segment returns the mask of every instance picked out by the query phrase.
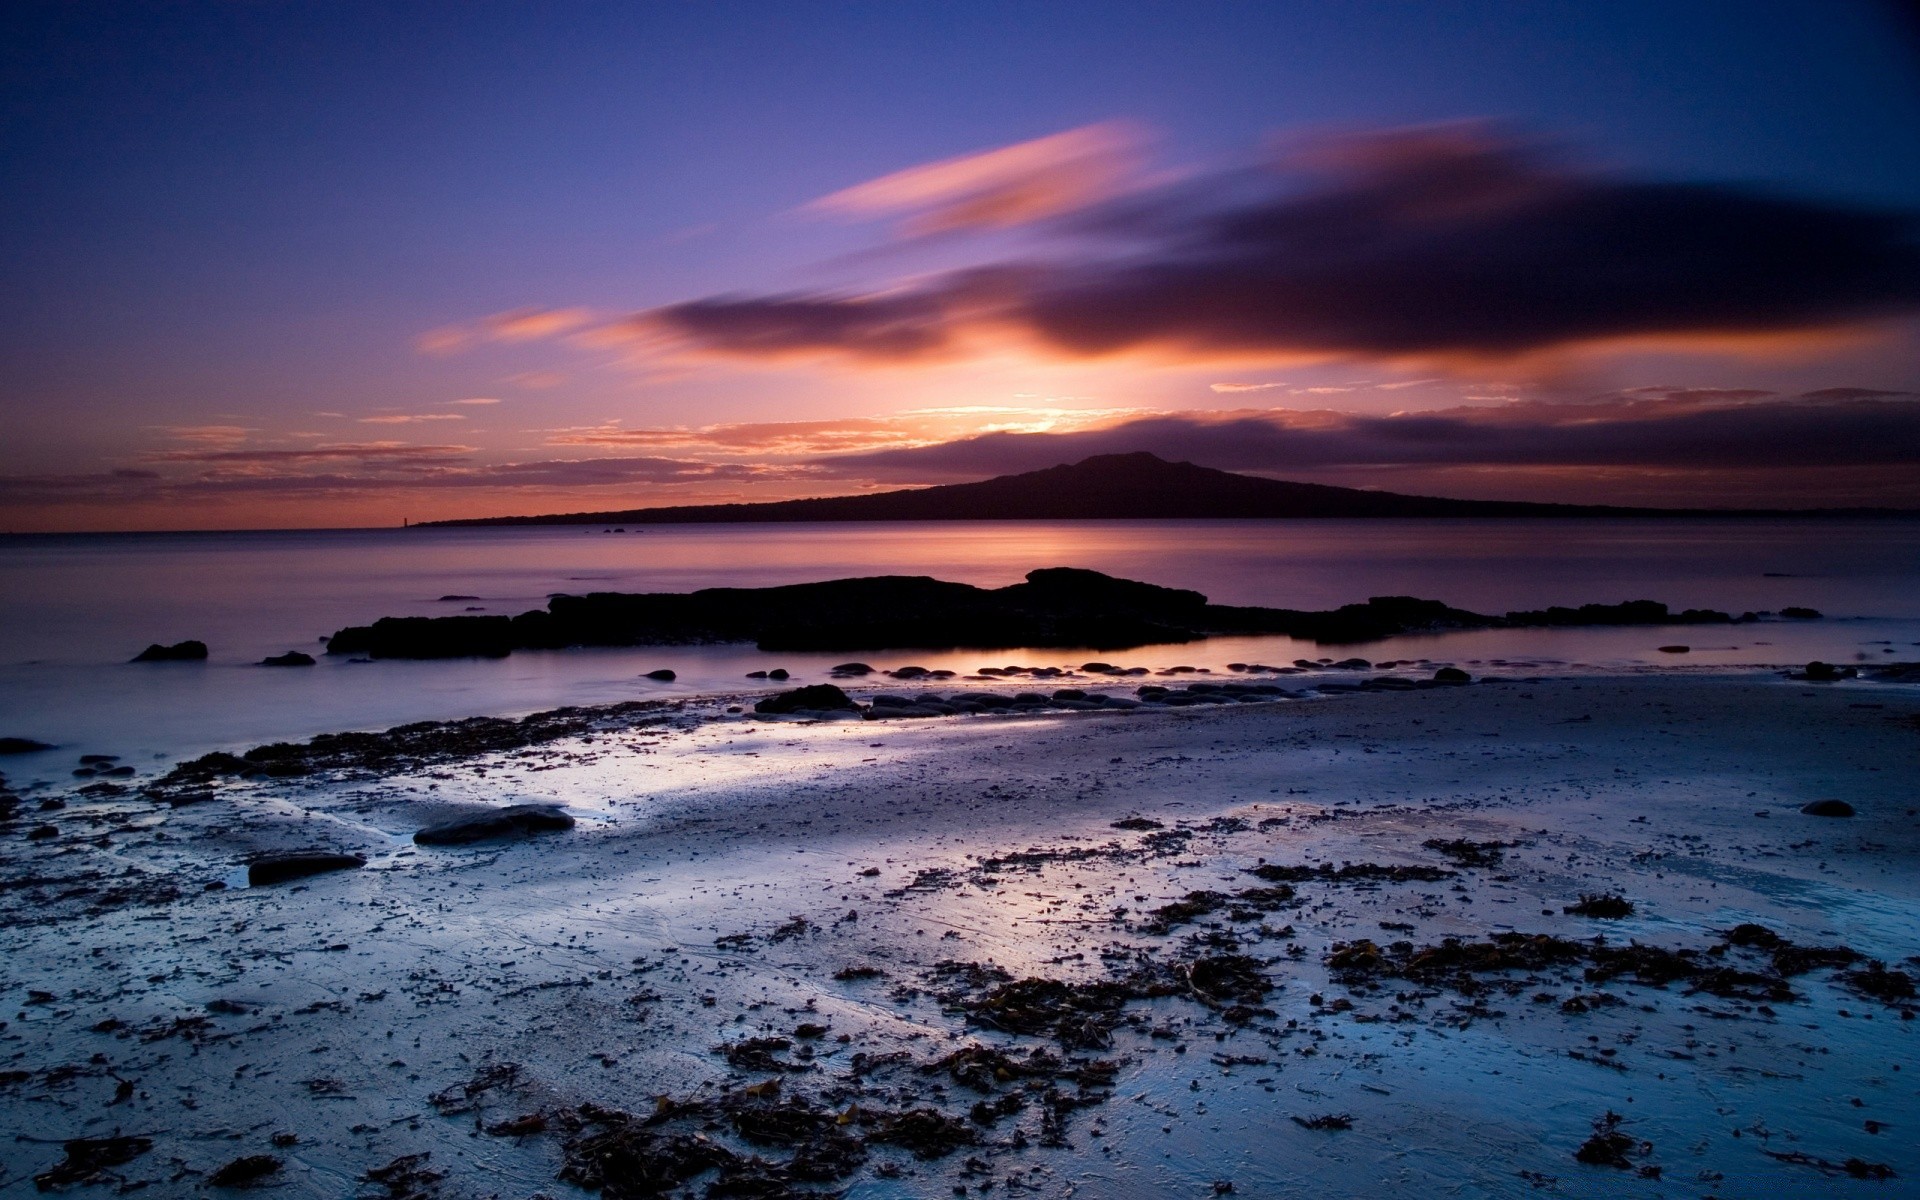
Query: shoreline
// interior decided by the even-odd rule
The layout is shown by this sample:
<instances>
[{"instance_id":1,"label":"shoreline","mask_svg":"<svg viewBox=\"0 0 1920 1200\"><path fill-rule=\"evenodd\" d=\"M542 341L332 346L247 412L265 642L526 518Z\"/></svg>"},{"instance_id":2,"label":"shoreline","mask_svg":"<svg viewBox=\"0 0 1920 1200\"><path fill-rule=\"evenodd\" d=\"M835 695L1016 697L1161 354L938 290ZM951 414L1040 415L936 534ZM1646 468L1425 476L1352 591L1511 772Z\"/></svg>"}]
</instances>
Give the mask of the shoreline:
<instances>
[{"instance_id":1,"label":"shoreline","mask_svg":"<svg viewBox=\"0 0 1920 1200\"><path fill-rule=\"evenodd\" d=\"M1913 691L1652 673L1342 696L1337 702L861 723L655 720L381 776L249 780L177 809L126 796L71 801L46 842L12 841L0 874L16 909L38 917L3 933L8 1007L0 1107L27 1137L150 1136L154 1147L109 1172L160 1195L196 1194L225 1162L267 1154L295 1195L404 1194L360 1177L417 1153L413 1183L442 1196L572 1192L556 1175L606 1147L698 1132L743 1162L788 1163L767 1194L981 1191L1207 1194L1217 1178L1244 1194L1346 1194L1469 1183L1490 1194L1532 1194L1541 1176L1572 1193L1699 1194L1717 1171L1731 1193L1849 1194L1848 1159L1914 1176L1894 1134L1920 1118L1915 1082L1887 1069L1913 1054L1912 1002L1858 996L1833 967L1787 976L1719 935L1753 922L1798 945L1845 946L1910 977L1920 947L1909 765L1920 707ZM1336 946L1482 942L1512 932L1696 950L1798 998L1723 996L1551 964L1454 983L1339 976ZM573 831L447 850L410 845L413 829L483 807L559 800L580 823ZM807 1130L831 1113L865 1161L834 1183L792 1174L797 1142L745 1138L778 1106ZM318 848L365 854L369 866L270 887L205 890L255 852ZM1619 1171L1572 1158L1607 1110L1655 1149ZM1086 1046L1045 1005L1009 1022L1002 988L1031 976L1058 982ZM0 1195L27 1194L60 1147L16 1140L1 1155ZM1009 1079L925 1067L973 1044L1015 1057ZM1613 922L1559 911L1600 889L1625 894L1636 912ZM1860 811L1847 821L1800 816L1799 803L1840 793ZM686 1106L684 1118L628 1128L605 1113L651 1114L663 1094ZM1473 867L1427 842L1476 845L1498 861ZM1318 869L1273 881L1247 873L1262 862ZM1343 862L1388 868L1376 877L1338 875ZM1347 1130L1294 1123L1346 1115ZM1255 982L1226 969L1256 959Z\"/></svg>"}]
</instances>

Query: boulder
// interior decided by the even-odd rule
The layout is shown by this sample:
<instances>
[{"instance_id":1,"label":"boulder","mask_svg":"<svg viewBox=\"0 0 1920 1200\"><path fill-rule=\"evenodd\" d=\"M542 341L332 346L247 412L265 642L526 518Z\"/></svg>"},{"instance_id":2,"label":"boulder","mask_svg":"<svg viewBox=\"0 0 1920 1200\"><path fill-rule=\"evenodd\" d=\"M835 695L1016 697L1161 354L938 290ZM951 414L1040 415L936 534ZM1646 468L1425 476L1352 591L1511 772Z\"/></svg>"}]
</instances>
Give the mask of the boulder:
<instances>
[{"instance_id":1,"label":"boulder","mask_svg":"<svg viewBox=\"0 0 1920 1200\"><path fill-rule=\"evenodd\" d=\"M874 669L869 664L858 662L850 662L837 665L830 669L830 674L837 676L864 676L873 673Z\"/></svg>"},{"instance_id":2,"label":"boulder","mask_svg":"<svg viewBox=\"0 0 1920 1200\"><path fill-rule=\"evenodd\" d=\"M1786 606L1779 611L1779 615L1784 618L1798 620L1816 620L1822 618L1822 612L1811 608L1800 606Z\"/></svg>"},{"instance_id":3,"label":"boulder","mask_svg":"<svg viewBox=\"0 0 1920 1200\"><path fill-rule=\"evenodd\" d=\"M303 652L297 651L289 651L283 654L265 657L258 665L273 667L310 667L316 665L316 661L314 657Z\"/></svg>"},{"instance_id":4,"label":"boulder","mask_svg":"<svg viewBox=\"0 0 1920 1200\"><path fill-rule=\"evenodd\" d=\"M786 691L757 702L754 707L757 714L782 714L800 711L840 711L859 712L861 708L843 691L833 684L817 684Z\"/></svg>"},{"instance_id":5,"label":"boulder","mask_svg":"<svg viewBox=\"0 0 1920 1200\"><path fill-rule=\"evenodd\" d=\"M1849 803L1838 799L1821 799L1803 806L1800 810L1803 814L1824 817L1844 818L1855 816L1855 810Z\"/></svg>"},{"instance_id":6,"label":"boulder","mask_svg":"<svg viewBox=\"0 0 1920 1200\"><path fill-rule=\"evenodd\" d=\"M1840 667L1821 661L1816 660L1808 663L1803 673L1797 677L1808 681L1827 682L1856 677L1858 669L1851 667Z\"/></svg>"},{"instance_id":7,"label":"boulder","mask_svg":"<svg viewBox=\"0 0 1920 1200\"><path fill-rule=\"evenodd\" d=\"M1659 652L1670 654L1683 654L1690 653L1690 646L1678 644L1666 645L1658 647Z\"/></svg>"},{"instance_id":8,"label":"boulder","mask_svg":"<svg viewBox=\"0 0 1920 1200\"><path fill-rule=\"evenodd\" d=\"M264 886L334 871L363 868L367 860L358 855L320 851L306 851L290 853L265 855L254 860L248 867L248 886Z\"/></svg>"},{"instance_id":9,"label":"boulder","mask_svg":"<svg viewBox=\"0 0 1920 1200\"><path fill-rule=\"evenodd\" d=\"M674 670L662 668L647 672L644 677L648 679L663 682L672 682L678 677Z\"/></svg>"},{"instance_id":10,"label":"boulder","mask_svg":"<svg viewBox=\"0 0 1920 1200\"><path fill-rule=\"evenodd\" d=\"M53 749L53 745L28 738L18 737L0 737L0 755L8 755L32 753Z\"/></svg>"},{"instance_id":11,"label":"boulder","mask_svg":"<svg viewBox=\"0 0 1920 1200\"><path fill-rule=\"evenodd\" d=\"M420 845L458 845L511 836L528 836L539 833L572 829L577 822L557 805L524 804L459 818L424 828L416 833L413 840Z\"/></svg>"},{"instance_id":12,"label":"boulder","mask_svg":"<svg viewBox=\"0 0 1920 1200\"><path fill-rule=\"evenodd\" d=\"M1435 672L1433 678L1435 682L1450 684L1460 684L1471 683L1472 677L1467 671L1454 667L1442 667Z\"/></svg>"},{"instance_id":13,"label":"boulder","mask_svg":"<svg viewBox=\"0 0 1920 1200\"><path fill-rule=\"evenodd\" d=\"M784 681L791 677L789 672L782 668L775 668L766 673L766 677L771 680L778 681Z\"/></svg>"},{"instance_id":14,"label":"boulder","mask_svg":"<svg viewBox=\"0 0 1920 1200\"><path fill-rule=\"evenodd\" d=\"M197 640L187 640L169 646L156 643L151 644L131 661L136 663L184 661L205 661L208 657L208 649L205 643Z\"/></svg>"}]
</instances>

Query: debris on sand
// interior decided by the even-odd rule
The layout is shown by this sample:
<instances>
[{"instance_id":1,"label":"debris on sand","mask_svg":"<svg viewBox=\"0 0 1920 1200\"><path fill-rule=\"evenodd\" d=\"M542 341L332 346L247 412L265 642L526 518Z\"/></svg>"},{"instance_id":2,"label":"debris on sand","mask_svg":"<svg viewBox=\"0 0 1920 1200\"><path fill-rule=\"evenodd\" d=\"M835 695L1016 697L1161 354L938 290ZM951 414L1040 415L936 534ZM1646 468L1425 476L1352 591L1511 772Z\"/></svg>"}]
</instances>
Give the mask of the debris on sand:
<instances>
[{"instance_id":1,"label":"debris on sand","mask_svg":"<svg viewBox=\"0 0 1920 1200\"><path fill-rule=\"evenodd\" d=\"M283 1163L279 1158L269 1155L249 1155L234 1160L219 1168L208 1177L208 1183L217 1187L238 1188L251 1186L283 1169Z\"/></svg>"},{"instance_id":2,"label":"debris on sand","mask_svg":"<svg viewBox=\"0 0 1920 1200\"><path fill-rule=\"evenodd\" d=\"M384 1166L368 1170L361 1181L385 1187L387 1200L422 1200L435 1194L433 1186L445 1178L445 1173L429 1169L426 1165L431 1156L430 1151L399 1156Z\"/></svg>"},{"instance_id":3,"label":"debris on sand","mask_svg":"<svg viewBox=\"0 0 1920 1200\"><path fill-rule=\"evenodd\" d=\"M450 1086L432 1095L428 1101L444 1116L463 1115L480 1107L487 1093L514 1088L518 1084L521 1069L517 1063L503 1062L486 1067L470 1079Z\"/></svg>"},{"instance_id":4,"label":"debris on sand","mask_svg":"<svg viewBox=\"0 0 1920 1200\"><path fill-rule=\"evenodd\" d=\"M1149 919L1139 927L1141 932L1157 936L1170 933L1173 929L1224 909L1232 921L1256 920L1260 915L1273 912L1292 903L1296 897L1293 887L1279 885L1274 887L1245 889L1231 894L1208 890L1190 892L1181 900L1160 907L1147 914Z\"/></svg>"},{"instance_id":5,"label":"debris on sand","mask_svg":"<svg viewBox=\"0 0 1920 1200\"><path fill-rule=\"evenodd\" d=\"M868 1140L898 1146L907 1150L917 1158L931 1160L944 1157L963 1147L977 1143L978 1136L971 1123L947 1116L932 1108L920 1108L879 1116Z\"/></svg>"},{"instance_id":6,"label":"debris on sand","mask_svg":"<svg viewBox=\"0 0 1920 1200\"><path fill-rule=\"evenodd\" d=\"M1841 973L1838 978L1850 990L1859 995L1893 1005L1916 1000L1916 987L1913 978L1905 972L1886 968L1882 963L1875 961L1860 969Z\"/></svg>"},{"instance_id":7,"label":"debris on sand","mask_svg":"<svg viewBox=\"0 0 1920 1200\"><path fill-rule=\"evenodd\" d=\"M1111 828L1127 831L1149 831L1163 829L1165 823L1152 819L1139 816L1130 816L1111 823Z\"/></svg>"},{"instance_id":8,"label":"debris on sand","mask_svg":"<svg viewBox=\"0 0 1920 1200\"><path fill-rule=\"evenodd\" d=\"M110 1137L68 1140L63 1145L64 1159L33 1177L36 1189L43 1192L76 1184L100 1182L111 1178L110 1169L127 1163L151 1150L154 1142L144 1136L110 1136Z\"/></svg>"},{"instance_id":9,"label":"debris on sand","mask_svg":"<svg viewBox=\"0 0 1920 1200\"><path fill-rule=\"evenodd\" d=\"M1723 966L1715 951L1673 950L1639 944L1613 945L1600 938L1583 943L1546 934L1496 933L1483 942L1449 938L1424 948L1402 940L1384 948L1369 940L1335 944L1325 959L1337 978L1353 986L1381 976L1403 978L1472 995L1486 989L1481 976L1505 975L1498 985L1516 995L1542 973L1585 967L1583 979L1592 984L1623 978L1645 986L1661 987L1681 981L1692 991L1728 998L1781 1003L1799 998L1779 975Z\"/></svg>"},{"instance_id":10,"label":"debris on sand","mask_svg":"<svg viewBox=\"0 0 1920 1200\"><path fill-rule=\"evenodd\" d=\"M1352 1129L1354 1121L1350 1114L1341 1113L1304 1117L1297 1115L1292 1116L1290 1120L1306 1129L1316 1131L1342 1131Z\"/></svg>"},{"instance_id":11,"label":"debris on sand","mask_svg":"<svg viewBox=\"0 0 1920 1200\"><path fill-rule=\"evenodd\" d=\"M1420 865L1396 866L1366 863L1346 863L1337 868L1329 863L1313 865L1298 865L1262 864L1246 870L1264 881L1280 883L1323 882L1337 883L1402 882L1433 882L1454 877L1456 873L1445 869Z\"/></svg>"},{"instance_id":12,"label":"debris on sand","mask_svg":"<svg viewBox=\"0 0 1920 1200\"><path fill-rule=\"evenodd\" d=\"M1785 1152L1766 1150L1767 1156L1782 1162L1810 1167L1830 1176L1846 1176L1859 1179L1882 1180L1897 1178L1897 1174L1889 1165L1869 1162L1858 1158L1849 1158L1840 1164L1799 1151L1789 1151Z\"/></svg>"},{"instance_id":13,"label":"debris on sand","mask_svg":"<svg viewBox=\"0 0 1920 1200\"><path fill-rule=\"evenodd\" d=\"M1618 919L1630 916L1635 912L1634 903L1617 894L1598 894L1588 893L1582 895L1577 903L1563 907L1563 911L1567 914L1600 919Z\"/></svg>"},{"instance_id":14,"label":"debris on sand","mask_svg":"<svg viewBox=\"0 0 1920 1200\"><path fill-rule=\"evenodd\" d=\"M804 1071L811 1069L808 1064L791 1062L775 1057L792 1049L792 1040L782 1037L755 1037L732 1043L724 1043L714 1048L714 1052L723 1056L729 1064L737 1069L754 1072Z\"/></svg>"},{"instance_id":15,"label":"debris on sand","mask_svg":"<svg viewBox=\"0 0 1920 1200\"><path fill-rule=\"evenodd\" d=\"M1651 1142L1635 1138L1621 1131L1626 1118L1610 1110L1593 1121L1593 1134L1575 1151L1574 1156L1581 1163L1624 1170L1636 1170L1636 1160L1648 1157L1654 1149ZM1658 1177L1661 1168L1641 1165L1637 1169L1642 1176Z\"/></svg>"},{"instance_id":16,"label":"debris on sand","mask_svg":"<svg viewBox=\"0 0 1920 1200\"><path fill-rule=\"evenodd\" d=\"M266 855L255 859L248 865L248 884L254 888L335 871L357 869L365 866L367 860L359 855L320 851L308 851L295 853Z\"/></svg>"},{"instance_id":17,"label":"debris on sand","mask_svg":"<svg viewBox=\"0 0 1920 1200\"><path fill-rule=\"evenodd\" d=\"M1479 842L1468 839L1448 839L1432 838L1422 842L1424 848L1436 851L1464 868L1484 868L1496 866L1503 860L1505 850L1519 846L1518 842L1493 841Z\"/></svg>"}]
</instances>

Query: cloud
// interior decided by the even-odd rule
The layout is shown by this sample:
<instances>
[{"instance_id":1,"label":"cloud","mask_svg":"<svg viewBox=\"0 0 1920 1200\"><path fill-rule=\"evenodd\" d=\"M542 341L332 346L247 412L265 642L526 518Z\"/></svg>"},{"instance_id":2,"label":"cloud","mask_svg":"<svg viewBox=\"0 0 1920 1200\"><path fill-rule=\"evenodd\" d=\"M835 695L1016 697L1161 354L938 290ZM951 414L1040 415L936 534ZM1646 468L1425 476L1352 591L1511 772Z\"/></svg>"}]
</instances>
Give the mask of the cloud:
<instances>
[{"instance_id":1,"label":"cloud","mask_svg":"<svg viewBox=\"0 0 1920 1200\"><path fill-rule=\"evenodd\" d=\"M1920 312L1920 254L1914 215L1797 198L1737 186L1634 179L1582 169L1482 126L1321 138L1264 170L1225 172L1139 192L1053 220L1054 254L958 270L881 291L717 296L653 309L604 330L686 353L750 360L815 355L861 364L933 361L1019 344L1064 360L1141 352L1180 362L1359 359L1460 366L1598 346L1649 345L1780 350L1817 333ZM982 202L977 214L955 199L966 179L996 177L978 159L965 159L888 178L829 198L837 208L867 211L920 202L938 227L1032 218L1047 205Z\"/></svg>"},{"instance_id":2,"label":"cloud","mask_svg":"<svg viewBox=\"0 0 1920 1200\"><path fill-rule=\"evenodd\" d=\"M421 422L457 420L466 420L464 414L448 413L433 413L431 414L387 414L358 418L358 423L379 424L404 424Z\"/></svg>"},{"instance_id":3,"label":"cloud","mask_svg":"<svg viewBox=\"0 0 1920 1200\"><path fill-rule=\"evenodd\" d=\"M649 447L764 460L779 460L928 445L983 432L1029 432L1081 428L1111 423L1116 417L1140 410L1076 409L1006 405L923 409L877 417L840 418L812 421L721 423L695 427L683 426L630 428L614 423L549 431L548 445Z\"/></svg>"},{"instance_id":4,"label":"cloud","mask_svg":"<svg viewBox=\"0 0 1920 1200\"><path fill-rule=\"evenodd\" d=\"M494 314L468 323L443 326L418 335L415 339L416 349L431 355L450 355L487 343L516 343L556 337L590 324L595 316L585 308L522 308Z\"/></svg>"},{"instance_id":5,"label":"cloud","mask_svg":"<svg viewBox=\"0 0 1920 1200\"><path fill-rule=\"evenodd\" d=\"M1690 471L1777 470L1817 467L1920 467L1920 399L1836 397L1830 392L1762 402L1728 399L1728 391L1671 389L1658 396L1622 394L1577 404L1529 402L1377 416L1325 411L1266 410L1156 415L1065 433L995 433L933 445L819 459L815 465L846 475L922 481L980 477L1041 468L1097 454L1148 450L1165 457L1226 469L1283 475L1327 469L1428 467L1685 469Z\"/></svg>"},{"instance_id":6,"label":"cloud","mask_svg":"<svg viewBox=\"0 0 1920 1200\"><path fill-rule=\"evenodd\" d=\"M448 405L459 406L489 406L503 403L499 398L477 397L448 401Z\"/></svg>"},{"instance_id":7,"label":"cloud","mask_svg":"<svg viewBox=\"0 0 1920 1200\"><path fill-rule=\"evenodd\" d=\"M1108 121L996 149L910 168L823 197L806 206L811 211L855 218L908 214L903 231L914 237L973 229L999 229L1023 225L1082 209L1118 194L1138 170L1143 131L1128 123Z\"/></svg>"},{"instance_id":8,"label":"cloud","mask_svg":"<svg viewBox=\"0 0 1920 1200\"><path fill-rule=\"evenodd\" d=\"M1249 383L1223 383L1209 384L1210 390L1215 393L1227 394L1248 393L1287 388L1287 384L1283 382Z\"/></svg>"},{"instance_id":9,"label":"cloud","mask_svg":"<svg viewBox=\"0 0 1920 1200\"><path fill-rule=\"evenodd\" d=\"M389 442L339 444L296 448L197 448L157 451L143 456L142 461L153 463L175 463L238 467L344 462L392 467L444 466L464 462L475 451L475 447L459 445L423 445Z\"/></svg>"}]
</instances>

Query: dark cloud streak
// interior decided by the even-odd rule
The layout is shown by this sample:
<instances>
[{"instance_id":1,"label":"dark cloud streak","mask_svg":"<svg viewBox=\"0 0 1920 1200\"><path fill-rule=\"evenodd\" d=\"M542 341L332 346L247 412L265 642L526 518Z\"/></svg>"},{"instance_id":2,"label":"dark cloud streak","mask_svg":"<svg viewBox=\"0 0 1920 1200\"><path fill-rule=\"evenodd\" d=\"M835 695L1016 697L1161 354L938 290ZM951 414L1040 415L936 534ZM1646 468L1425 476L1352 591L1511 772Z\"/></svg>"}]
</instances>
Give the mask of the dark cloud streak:
<instances>
[{"instance_id":1,"label":"dark cloud streak","mask_svg":"<svg viewBox=\"0 0 1920 1200\"><path fill-rule=\"evenodd\" d=\"M864 295L806 294L714 297L640 313L630 326L706 353L750 358L826 352L866 361L910 360L956 353L971 333L1016 330L1055 354L1079 358L1152 347L1187 356L1509 357L1607 339L1771 334L1819 329L1920 311L1920 250L1913 214L1873 211L1729 186L1630 180L1570 168L1539 152L1474 127L1372 135L1325 143L1310 158L1310 185L1296 173L1238 171L1119 201L1055 225L1068 244L1057 257L953 272L904 289Z\"/></svg>"}]
</instances>

